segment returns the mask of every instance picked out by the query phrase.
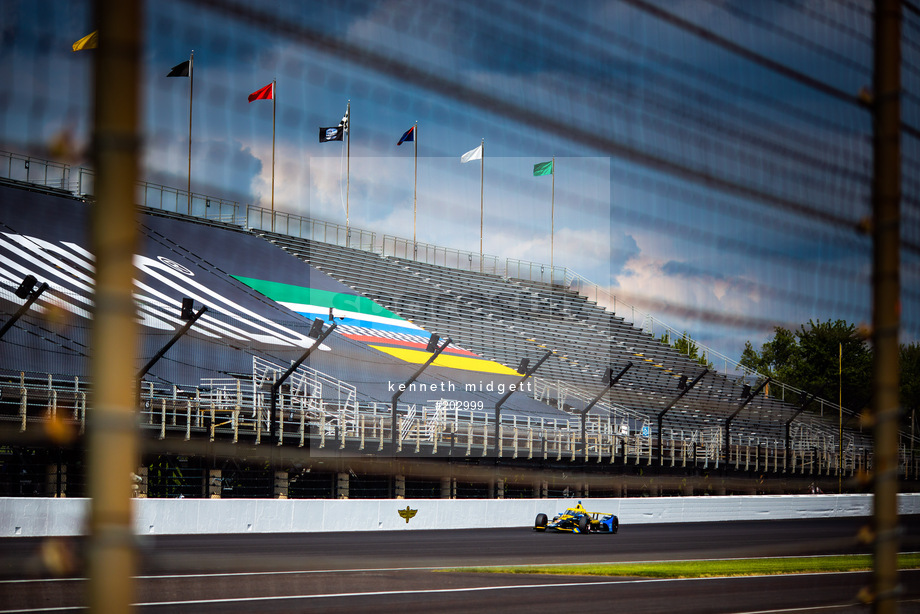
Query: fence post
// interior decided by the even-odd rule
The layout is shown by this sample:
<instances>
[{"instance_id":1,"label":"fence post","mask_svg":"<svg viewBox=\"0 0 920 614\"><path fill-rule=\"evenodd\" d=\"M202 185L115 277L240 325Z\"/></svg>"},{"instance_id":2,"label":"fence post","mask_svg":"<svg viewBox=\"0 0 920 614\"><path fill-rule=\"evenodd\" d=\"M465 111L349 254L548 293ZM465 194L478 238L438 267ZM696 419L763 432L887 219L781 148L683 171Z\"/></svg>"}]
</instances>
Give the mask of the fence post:
<instances>
[{"instance_id":1,"label":"fence post","mask_svg":"<svg viewBox=\"0 0 920 614\"><path fill-rule=\"evenodd\" d=\"M325 409L321 407L320 412L320 423L319 427L320 433L320 443L319 447L320 449L324 448L325 444L325 436L326 432L325 423Z\"/></svg>"},{"instance_id":2,"label":"fence post","mask_svg":"<svg viewBox=\"0 0 920 614\"><path fill-rule=\"evenodd\" d=\"M21 372L20 377L20 415L21 419L20 432L24 432L26 430L27 414L27 390L24 383L24 372Z\"/></svg>"},{"instance_id":3,"label":"fence post","mask_svg":"<svg viewBox=\"0 0 920 614\"><path fill-rule=\"evenodd\" d=\"M161 399L161 421L159 439L161 440L165 439L166 419L166 399L165 397ZM151 415L152 417L152 410Z\"/></svg>"},{"instance_id":4,"label":"fence post","mask_svg":"<svg viewBox=\"0 0 920 614\"><path fill-rule=\"evenodd\" d=\"M86 393L81 391L80 394L80 428L79 432L81 435L85 433L85 424L86 402Z\"/></svg>"},{"instance_id":5,"label":"fence post","mask_svg":"<svg viewBox=\"0 0 920 614\"><path fill-rule=\"evenodd\" d=\"M301 404L300 419L300 434L298 447L304 447L305 441L306 419L306 408L303 406L303 400Z\"/></svg>"}]
</instances>

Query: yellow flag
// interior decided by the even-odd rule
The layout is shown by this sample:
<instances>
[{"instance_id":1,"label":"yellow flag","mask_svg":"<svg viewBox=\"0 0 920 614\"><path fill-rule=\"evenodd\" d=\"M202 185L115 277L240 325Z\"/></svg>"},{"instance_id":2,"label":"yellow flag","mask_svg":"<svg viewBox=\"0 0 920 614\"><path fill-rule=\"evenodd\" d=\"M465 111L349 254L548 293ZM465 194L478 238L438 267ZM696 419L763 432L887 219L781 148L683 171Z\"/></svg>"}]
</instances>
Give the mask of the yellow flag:
<instances>
[{"instance_id":1,"label":"yellow flag","mask_svg":"<svg viewBox=\"0 0 920 614\"><path fill-rule=\"evenodd\" d=\"M73 43L72 48L74 52L81 50L98 48L98 31L94 31Z\"/></svg>"}]
</instances>

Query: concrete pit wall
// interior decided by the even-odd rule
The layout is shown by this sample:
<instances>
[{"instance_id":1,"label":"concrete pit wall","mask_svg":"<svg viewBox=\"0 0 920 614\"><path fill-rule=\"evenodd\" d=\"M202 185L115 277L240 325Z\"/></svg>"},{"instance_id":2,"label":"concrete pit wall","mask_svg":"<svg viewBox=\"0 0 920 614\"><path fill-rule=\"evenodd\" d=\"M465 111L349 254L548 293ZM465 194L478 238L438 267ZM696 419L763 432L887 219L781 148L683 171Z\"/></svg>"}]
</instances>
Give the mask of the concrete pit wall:
<instances>
[{"instance_id":1,"label":"concrete pit wall","mask_svg":"<svg viewBox=\"0 0 920 614\"><path fill-rule=\"evenodd\" d=\"M576 503L576 499L457 500L423 499L339 500L281 499L140 499L135 499L135 530L137 534L295 533L306 532L453 529L532 526L536 514L542 512L550 516ZM586 498L580 499L587 510L617 514L623 526L634 524L870 516L872 511L872 495L786 495L776 496L670 497L611 499ZM89 499L0 498L0 537L27 536L70 536L83 534L89 503ZM904 494L899 497L899 514L920 514L920 494Z\"/></svg>"}]
</instances>

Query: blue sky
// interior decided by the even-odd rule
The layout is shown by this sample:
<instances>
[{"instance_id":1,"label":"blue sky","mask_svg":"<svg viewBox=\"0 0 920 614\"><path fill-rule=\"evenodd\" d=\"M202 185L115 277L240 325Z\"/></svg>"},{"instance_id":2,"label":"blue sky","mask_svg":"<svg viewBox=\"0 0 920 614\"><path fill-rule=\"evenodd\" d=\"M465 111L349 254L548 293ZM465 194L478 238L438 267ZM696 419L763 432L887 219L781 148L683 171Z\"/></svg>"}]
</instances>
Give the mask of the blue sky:
<instances>
[{"instance_id":1,"label":"blue sky","mask_svg":"<svg viewBox=\"0 0 920 614\"><path fill-rule=\"evenodd\" d=\"M731 50L733 43L845 94L871 83L871 7L804 0L771 3L713 0L654 2L584 1L575 6L536 2L458 3L391 0L376 2L228 2L215 10L176 0L148 3L144 62L145 174L148 180L185 188L188 123L188 80L164 78L169 69L195 52L192 191L268 206L271 174L271 102L247 103L247 94L277 79L275 209L344 224L344 144L317 142L318 126L336 125L350 100L352 123L349 202L350 225L383 234L412 238L413 144L395 145L400 135L417 121L419 136L417 240L476 253L479 248L480 163L460 164L459 156L485 140L483 184L484 252L501 257L549 263L551 177L532 177L533 164L557 157L553 260L617 294L619 304L636 305L733 359L739 356L745 340L764 341L773 323L794 327L811 319L870 320L871 243L852 228L869 213L870 117L865 110ZM91 52L71 53L70 44L92 29L88 2L10 1L0 65L4 82L17 85L0 94L0 142L8 150L38 153L66 130L80 148L87 140ZM918 338L917 256L910 256L903 271L905 340ZM916 208L906 213L907 236L916 242Z\"/></svg>"}]
</instances>

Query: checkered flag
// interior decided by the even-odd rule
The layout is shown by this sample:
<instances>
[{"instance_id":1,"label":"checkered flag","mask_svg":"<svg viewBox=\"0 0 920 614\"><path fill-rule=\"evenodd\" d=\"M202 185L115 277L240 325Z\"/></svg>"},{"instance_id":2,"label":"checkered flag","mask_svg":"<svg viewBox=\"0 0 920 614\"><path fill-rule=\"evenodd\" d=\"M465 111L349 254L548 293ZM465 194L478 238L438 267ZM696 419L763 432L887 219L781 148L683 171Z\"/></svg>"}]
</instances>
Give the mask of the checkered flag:
<instances>
[{"instance_id":1,"label":"checkered flag","mask_svg":"<svg viewBox=\"0 0 920 614\"><path fill-rule=\"evenodd\" d=\"M345 113L339 125L340 129L342 130L344 134L348 134L349 124L349 108L347 108Z\"/></svg>"}]
</instances>

